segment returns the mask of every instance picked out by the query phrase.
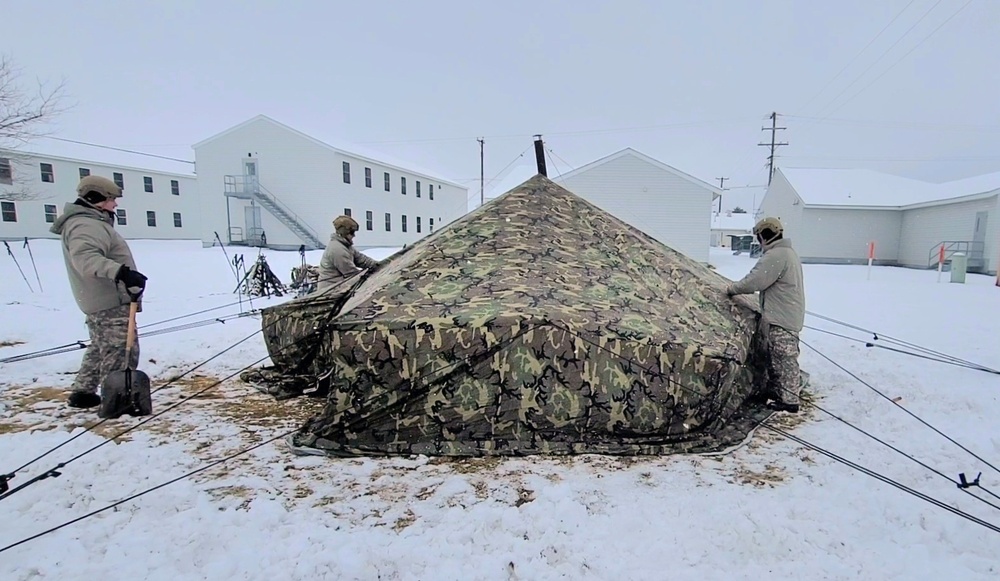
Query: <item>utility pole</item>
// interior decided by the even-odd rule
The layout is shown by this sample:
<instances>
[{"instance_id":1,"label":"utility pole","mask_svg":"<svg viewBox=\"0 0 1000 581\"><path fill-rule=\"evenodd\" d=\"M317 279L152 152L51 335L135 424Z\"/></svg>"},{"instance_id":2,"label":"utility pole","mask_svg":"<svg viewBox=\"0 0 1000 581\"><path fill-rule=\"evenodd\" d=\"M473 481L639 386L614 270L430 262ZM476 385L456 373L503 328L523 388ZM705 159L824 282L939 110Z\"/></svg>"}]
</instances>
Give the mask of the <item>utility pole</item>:
<instances>
[{"instance_id":1,"label":"utility pole","mask_svg":"<svg viewBox=\"0 0 1000 581\"><path fill-rule=\"evenodd\" d=\"M759 146L770 146L770 154L768 158L769 172L768 185L770 185L774 171L774 160L776 147L788 145L788 142L776 142L776 131L787 129L784 127L776 127L776 121L778 114L773 111L769 118L772 120L772 125L770 128L766 127L762 127L762 131L771 131L771 139L770 144L766 143L758 143Z\"/></svg>"},{"instance_id":2,"label":"utility pole","mask_svg":"<svg viewBox=\"0 0 1000 581\"><path fill-rule=\"evenodd\" d=\"M724 181L729 179L731 178L725 177L719 177L715 179L718 179L720 182L720 190L724 190ZM719 203L719 207L718 212L721 216L722 200L722 195L720 193Z\"/></svg>"},{"instance_id":3,"label":"utility pole","mask_svg":"<svg viewBox=\"0 0 1000 581\"><path fill-rule=\"evenodd\" d=\"M534 144L537 169L538 173L546 177L547 175L544 152L544 147L541 134L533 136L535 139Z\"/></svg>"},{"instance_id":4,"label":"utility pole","mask_svg":"<svg viewBox=\"0 0 1000 581\"><path fill-rule=\"evenodd\" d=\"M480 179L481 183L480 194L480 206L484 205L484 138L478 138L477 140L480 145L480 152L481 174Z\"/></svg>"}]
</instances>

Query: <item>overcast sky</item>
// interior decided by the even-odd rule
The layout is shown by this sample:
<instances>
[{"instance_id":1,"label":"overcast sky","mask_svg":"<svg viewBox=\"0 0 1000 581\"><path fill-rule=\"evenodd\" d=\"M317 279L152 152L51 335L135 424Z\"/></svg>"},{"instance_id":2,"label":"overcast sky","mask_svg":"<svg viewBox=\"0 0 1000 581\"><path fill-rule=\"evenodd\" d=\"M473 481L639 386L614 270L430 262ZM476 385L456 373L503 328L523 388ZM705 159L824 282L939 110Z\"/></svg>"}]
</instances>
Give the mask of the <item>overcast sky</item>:
<instances>
[{"instance_id":1,"label":"overcast sky","mask_svg":"<svg viewBox=\"0 0 1000 581\"><path fill-rule=\"evenodd\" d=\"M241 0L91 2L6 0L0 46L29 76L65 81L75 107L62 115L54 129L62 137L193 159L191 144L261 113L319 138L353 141L440 171L444 177L465 183L478 198L479 136L485 137L485 174L492 179L531 145L532 134L541 133L553 153L550 176L630 146L705 181L727 176L726 188L766 184L765 118L773 111L780 113L780 167L867 167L923 179L943 180L1000 170L1000 0L757 0L616 1L562 0L335 2ZM724 201L749 206L762 190L732 190ZM515 171L533 174L530 150Z\"/></svg>"}]
</instances>

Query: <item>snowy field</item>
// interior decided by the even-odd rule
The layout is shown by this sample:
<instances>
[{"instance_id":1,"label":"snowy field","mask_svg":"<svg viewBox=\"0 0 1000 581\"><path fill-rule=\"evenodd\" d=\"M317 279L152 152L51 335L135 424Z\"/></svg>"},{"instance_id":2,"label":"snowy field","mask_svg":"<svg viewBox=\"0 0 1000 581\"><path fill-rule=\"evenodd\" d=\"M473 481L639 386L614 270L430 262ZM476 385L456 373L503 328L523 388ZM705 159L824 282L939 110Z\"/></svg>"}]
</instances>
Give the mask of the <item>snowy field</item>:
<instances>
[{"instance_id":1,"label":"snowy field","mask_svg":"<svg viewBox=\"0 0 1000 581\"><path fill-rule=\"evenodd\" d=\"M599 457L449 460L422 457L342 460L292 456L281 440L14 548L1 549L297 427L322 404L310 398L276 402L233 379L212 386L267 354L258 334L155 393L154 412L190 397L175 409L102 447L92 448L140 421L133 417L110 421L17 473L13 486L93 448L61 469L61 476L38 482L0 502L0 580L155 579L490 579L996 579L1000 573L1000 535L760 427L747 444L725 456L674 456L638 459ZM864 345L871 335L810 315L806 324L854 339L806 329L803 340L884 393L891 403L804 346L800 361L811 374L809 400L942 473L937 474L817 409L773 421L797 436L997 526L1000 511L962 491L950 479L982 473L983 488L969 491L1000 506L1000 473L906 414L896 403L1000 468L1000 375ZM966 284L936 283L936 272L888 268L845 266L805 266L809 311L1000 370L1000 291L990 277L970 275ZM141 338L141 367L152 377L154 390L261 328L258 316L239 317L234 275L220 247L203 249L200 243L137 241L131 244L149 284L139 322L141 334L202 321L204 325ZM14 470L96 421L96 411L69 410L63 401L83 351L75 351L0 365L0 473ZM69 291L57 241L34 241L31 246L44 292L40 292L29 256L20 244L10 244L34 291L30 291L8 255L0 258L0 359L85 340L86 329ZM743 276L754 260L713 248L713 264L728 278ZM299 260L298 253L266 252L269 264L284 282ZM249 268L257 252L228 248L229 257L242 253ZM253 299L254 309L286 299ZM218 306L193 317L156 323Z\"/></svg>"}]
</instances>

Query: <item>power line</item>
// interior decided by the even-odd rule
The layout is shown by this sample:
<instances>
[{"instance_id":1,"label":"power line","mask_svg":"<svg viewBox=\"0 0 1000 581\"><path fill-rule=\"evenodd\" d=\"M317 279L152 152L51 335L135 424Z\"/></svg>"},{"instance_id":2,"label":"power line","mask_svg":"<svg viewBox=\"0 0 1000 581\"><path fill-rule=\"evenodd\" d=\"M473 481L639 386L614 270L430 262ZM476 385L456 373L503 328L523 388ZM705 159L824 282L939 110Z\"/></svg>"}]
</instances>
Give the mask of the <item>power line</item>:
<instances>
[{"instance_id":1,"label":"power line","mask_svg":"<svg viewBox=\"0 0 1000 581\"><path fill-rule=\"evenodd\" d=\"M117 147L98 144L51 136L47 136L44 138L60 141L89 146L99 148L124 152L139 155L195 165L194 161L181 159L165 156L132 150Z\"/></svg>"},{"instance_id":2,"label":"power line","mask_svg":"<svg viewBox=\"0 0 1000 581\"><path fill-rule=\"evenodd\" d=\"M937 2L929 9L915 22L891 45L883 52L849 84L821 109L820 113L825 109L829 107L842 95L856 83L872 68L877 64L900 42L944 0L937 0Z\"/></svg>"},{"instance_id":3,"label":"power line","mask_svg":"<svg viewBox=\"0 0 1000 581\"><path fill-rule=\"evenodd\" d=\"M774 111L770 116L772 123L771 128L763 127L762 131L771 131L771 140L769 145L770 149L770 154L768 158L768 168L769 172L768 181L768 185L770 185L773 177L775 167L774 164L776 147L788 145L788 142L776 142L776 131L787 129L784 127L776 127L776 121L778 114ZM759 143L758 146L768 146L768 143Z\"/></svg>"},{"instance_id":4,"label":"power line","mask_svg":"<svg viewBox=\"0 0 1000 581\"><path fill-rule=\"evenodd\" d=\"M937 32L972 3L973 0L966 0L968 1L930 33L904 54L881 73L856 93L835 108L828 114L832 114L838 110L858 96L880 79Z\"/></svg>"}]
</instances>

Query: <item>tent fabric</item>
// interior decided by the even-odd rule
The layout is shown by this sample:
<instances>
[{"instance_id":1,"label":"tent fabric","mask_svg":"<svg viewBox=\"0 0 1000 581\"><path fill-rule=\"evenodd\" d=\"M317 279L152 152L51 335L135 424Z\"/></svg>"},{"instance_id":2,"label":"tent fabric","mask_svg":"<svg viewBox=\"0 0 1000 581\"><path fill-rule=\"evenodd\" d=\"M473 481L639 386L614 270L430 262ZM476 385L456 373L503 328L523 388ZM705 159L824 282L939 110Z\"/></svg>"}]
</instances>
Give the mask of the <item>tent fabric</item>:
<instances>
[{"instance_id":1,"label":"tent fabric","mask_svg":"<svg viewBox=\"0 0 1000 581\"><path fill-rule=\"evenodd\" d=\"M730 300L724 293L727 278L665 246L540 175L393 256L378 271L359 274L320 296L311 295L264 310L262 323L275 377L296 377L329 389L327 406L290 438L294 449L338 455L422 454L456 456L593 453L633 455L716 450L740 442L767 412L753 402L754 385L762 385L760 346L755 342L756 308L746 299Z\"/></svg>"}]
</instances>

